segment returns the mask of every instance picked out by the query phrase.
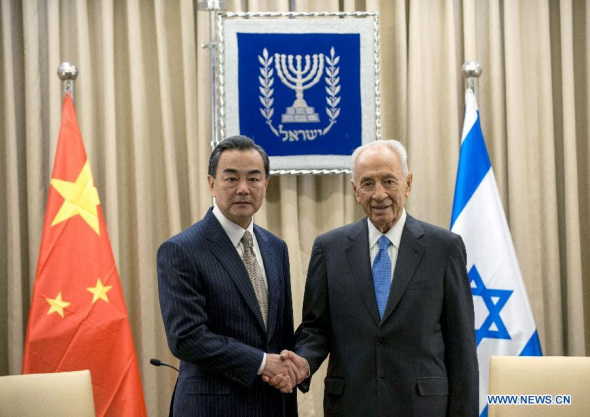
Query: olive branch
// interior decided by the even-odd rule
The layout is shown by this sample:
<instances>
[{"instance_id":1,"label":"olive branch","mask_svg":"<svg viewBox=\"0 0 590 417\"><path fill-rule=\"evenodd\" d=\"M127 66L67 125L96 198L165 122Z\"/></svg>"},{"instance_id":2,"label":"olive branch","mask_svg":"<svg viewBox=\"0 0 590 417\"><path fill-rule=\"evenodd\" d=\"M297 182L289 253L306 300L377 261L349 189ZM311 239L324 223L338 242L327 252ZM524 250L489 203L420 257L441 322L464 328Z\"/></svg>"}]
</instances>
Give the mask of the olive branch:
<instances>
[{"instance_id":1,"label":"olive branch","mask_svg":"<svg viewBox=\"0 0 590 417\"><path fill-rule=\"evenodd\" d=\"M341 90L338 65L340 57L335 55L333 46L330 51L330 57L324 57L328 65L325 69L327 76L325 77L327 97L326 98L327 103L326 112L330 119L330 123L324 130L322 134L326 134L336 122L336 120L340 113L340 108L338 108L341 99L338 95Z\"/></svg>"},{"instance_id":2,"label":"olive branch","mask_svg":"<svg viewBox=\"0 0 590 417\"><path fill-rule=\"evenodd\" d=\"M273 95L274 91L273 87L274 81L274 71L272 67L273 57L269 55L267 50L265 47L261 56L257 56L261 65L259 79L260 84L259 89L261 95L259 97L261 103L263 107L259 109L273 133L277 136L280 134L272 124L272 117L274 113L273 105L274 101Z\"/></svg>"}]
</instances>

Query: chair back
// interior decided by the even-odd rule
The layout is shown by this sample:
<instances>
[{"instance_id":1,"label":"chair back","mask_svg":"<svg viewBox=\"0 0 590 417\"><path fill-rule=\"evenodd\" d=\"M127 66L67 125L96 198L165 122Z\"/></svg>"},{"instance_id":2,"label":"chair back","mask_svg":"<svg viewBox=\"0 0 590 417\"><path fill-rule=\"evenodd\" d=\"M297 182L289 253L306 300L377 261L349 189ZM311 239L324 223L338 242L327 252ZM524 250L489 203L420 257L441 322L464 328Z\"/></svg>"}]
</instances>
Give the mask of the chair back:
<instances>
[{"instance_id":1,"label":"chair back","mask_svg":"<svg viewBox=\"0 0 590 417\"><path fill-rule=\"evenodd\" d=\"M12 375L0 377L0 416L5 417L63 417L67 416L86 417L95 417L95 412L90 371L85 370L81 371L40 374Z\"/></svg>"},{"instance_id":2,"label":"chair back","mask_svg":"<svg viewBox=\"0 0 590 417\"><path fill-rule=\"evenodd\" d=\"M558 417L581 416L590 416L590 357L492 357L490 363L489 394L503 396L495 399L504 401L502 405L497 404L493 405L488 401L488 417L525 417L532 416L539 417L554 416Z\"/></svg>"}]
</instances>

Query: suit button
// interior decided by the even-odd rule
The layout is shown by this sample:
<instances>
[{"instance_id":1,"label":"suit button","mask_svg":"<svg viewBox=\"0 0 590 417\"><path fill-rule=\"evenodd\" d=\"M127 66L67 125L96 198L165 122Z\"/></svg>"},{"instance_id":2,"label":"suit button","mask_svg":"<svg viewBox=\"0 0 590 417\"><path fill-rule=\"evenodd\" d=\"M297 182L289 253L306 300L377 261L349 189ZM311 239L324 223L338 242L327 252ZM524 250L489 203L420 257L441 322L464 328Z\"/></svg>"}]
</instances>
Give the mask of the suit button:
<instances>
[{"instance_id":1,"label":"suit button","mask_svg":"<svg viewBox=\"0 0 590 417\"><path fill-rule=\"evenodd\" d=\"M384 346L384 344L385 344L383 339L379 338L377 341L377 346L380 347Z\"/></svg>"}]
</instances>

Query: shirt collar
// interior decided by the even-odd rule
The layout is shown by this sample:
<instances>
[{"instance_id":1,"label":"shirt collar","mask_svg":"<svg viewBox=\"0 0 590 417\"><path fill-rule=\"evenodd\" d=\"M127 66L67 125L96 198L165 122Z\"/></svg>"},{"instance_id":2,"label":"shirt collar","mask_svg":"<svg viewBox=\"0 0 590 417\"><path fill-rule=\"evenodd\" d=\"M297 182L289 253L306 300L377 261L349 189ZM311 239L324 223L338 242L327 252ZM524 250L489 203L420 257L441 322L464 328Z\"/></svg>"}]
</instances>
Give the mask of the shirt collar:
<instances>
[{"instance_id":1,"label":"shirt collar","mask_svg":"<svg viewBox=\"0 0 590 417\"><path fill-rule=\"evenodd\" d=\"M385 234L398 251L399 249L403 229L406 221L407 215L404 207L402 214L400 218L386 234ZM367 220L368 224L369 240L369 248L373 248L374 245L377 244L378 239L383 235L372 223L368 217Z\"/></svg>"},{"instance_id":2,"label":"shirt collar","mask_svg":"<svg viewBox=\"0 0 590 417\"><path fill-rule=\"evenodd\" d=\"M246 229L245 229L228 219L221 211L216 204L215 204L212 212L220 223L222 227L230 239L235 248L237 247L241 240L246 230L250 232L253 237L253 241L256 242L256 240L253 229L254 222L252 220Z\"/></svg>"}]
</instances>

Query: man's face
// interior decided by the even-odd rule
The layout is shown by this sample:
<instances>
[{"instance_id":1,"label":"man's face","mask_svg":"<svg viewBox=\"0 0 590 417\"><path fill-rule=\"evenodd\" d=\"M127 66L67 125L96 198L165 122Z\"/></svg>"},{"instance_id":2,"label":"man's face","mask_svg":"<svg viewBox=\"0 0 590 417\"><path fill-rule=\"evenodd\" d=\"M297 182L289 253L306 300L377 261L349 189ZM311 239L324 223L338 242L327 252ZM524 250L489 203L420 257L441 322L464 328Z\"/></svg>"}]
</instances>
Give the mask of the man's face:
<instances>
[{"instance_id":1,"label":"man's face","mask_svg":"<svg viewBox=\"0 0 590 417\"><path fill-rule=\"evenodd\" d=\"M220 157L215 178L208 176L208 180L211 193L216 199L217 205L225 217L244 228L248 226L254 213L261 207L269 180L266 176L263 159L255 149L245 151L235 150L225 150Z\"/></svg>"},{"instance_id":2,"label":"man's face","mask_svg":"<svg viewBox=\"0 0 590 417\"><path fill-rule=\"evenodd\" d=\"M391 229L402 215L406 199L410 196L412 180L411 172L404 178L401 164L397 155L393 150L386 146L378 146L363 151L357 158L355 169L355 177L351 180L357 202L361 204L365 212L375 227L384 233Z\"/></svg>"}]
</instances>

